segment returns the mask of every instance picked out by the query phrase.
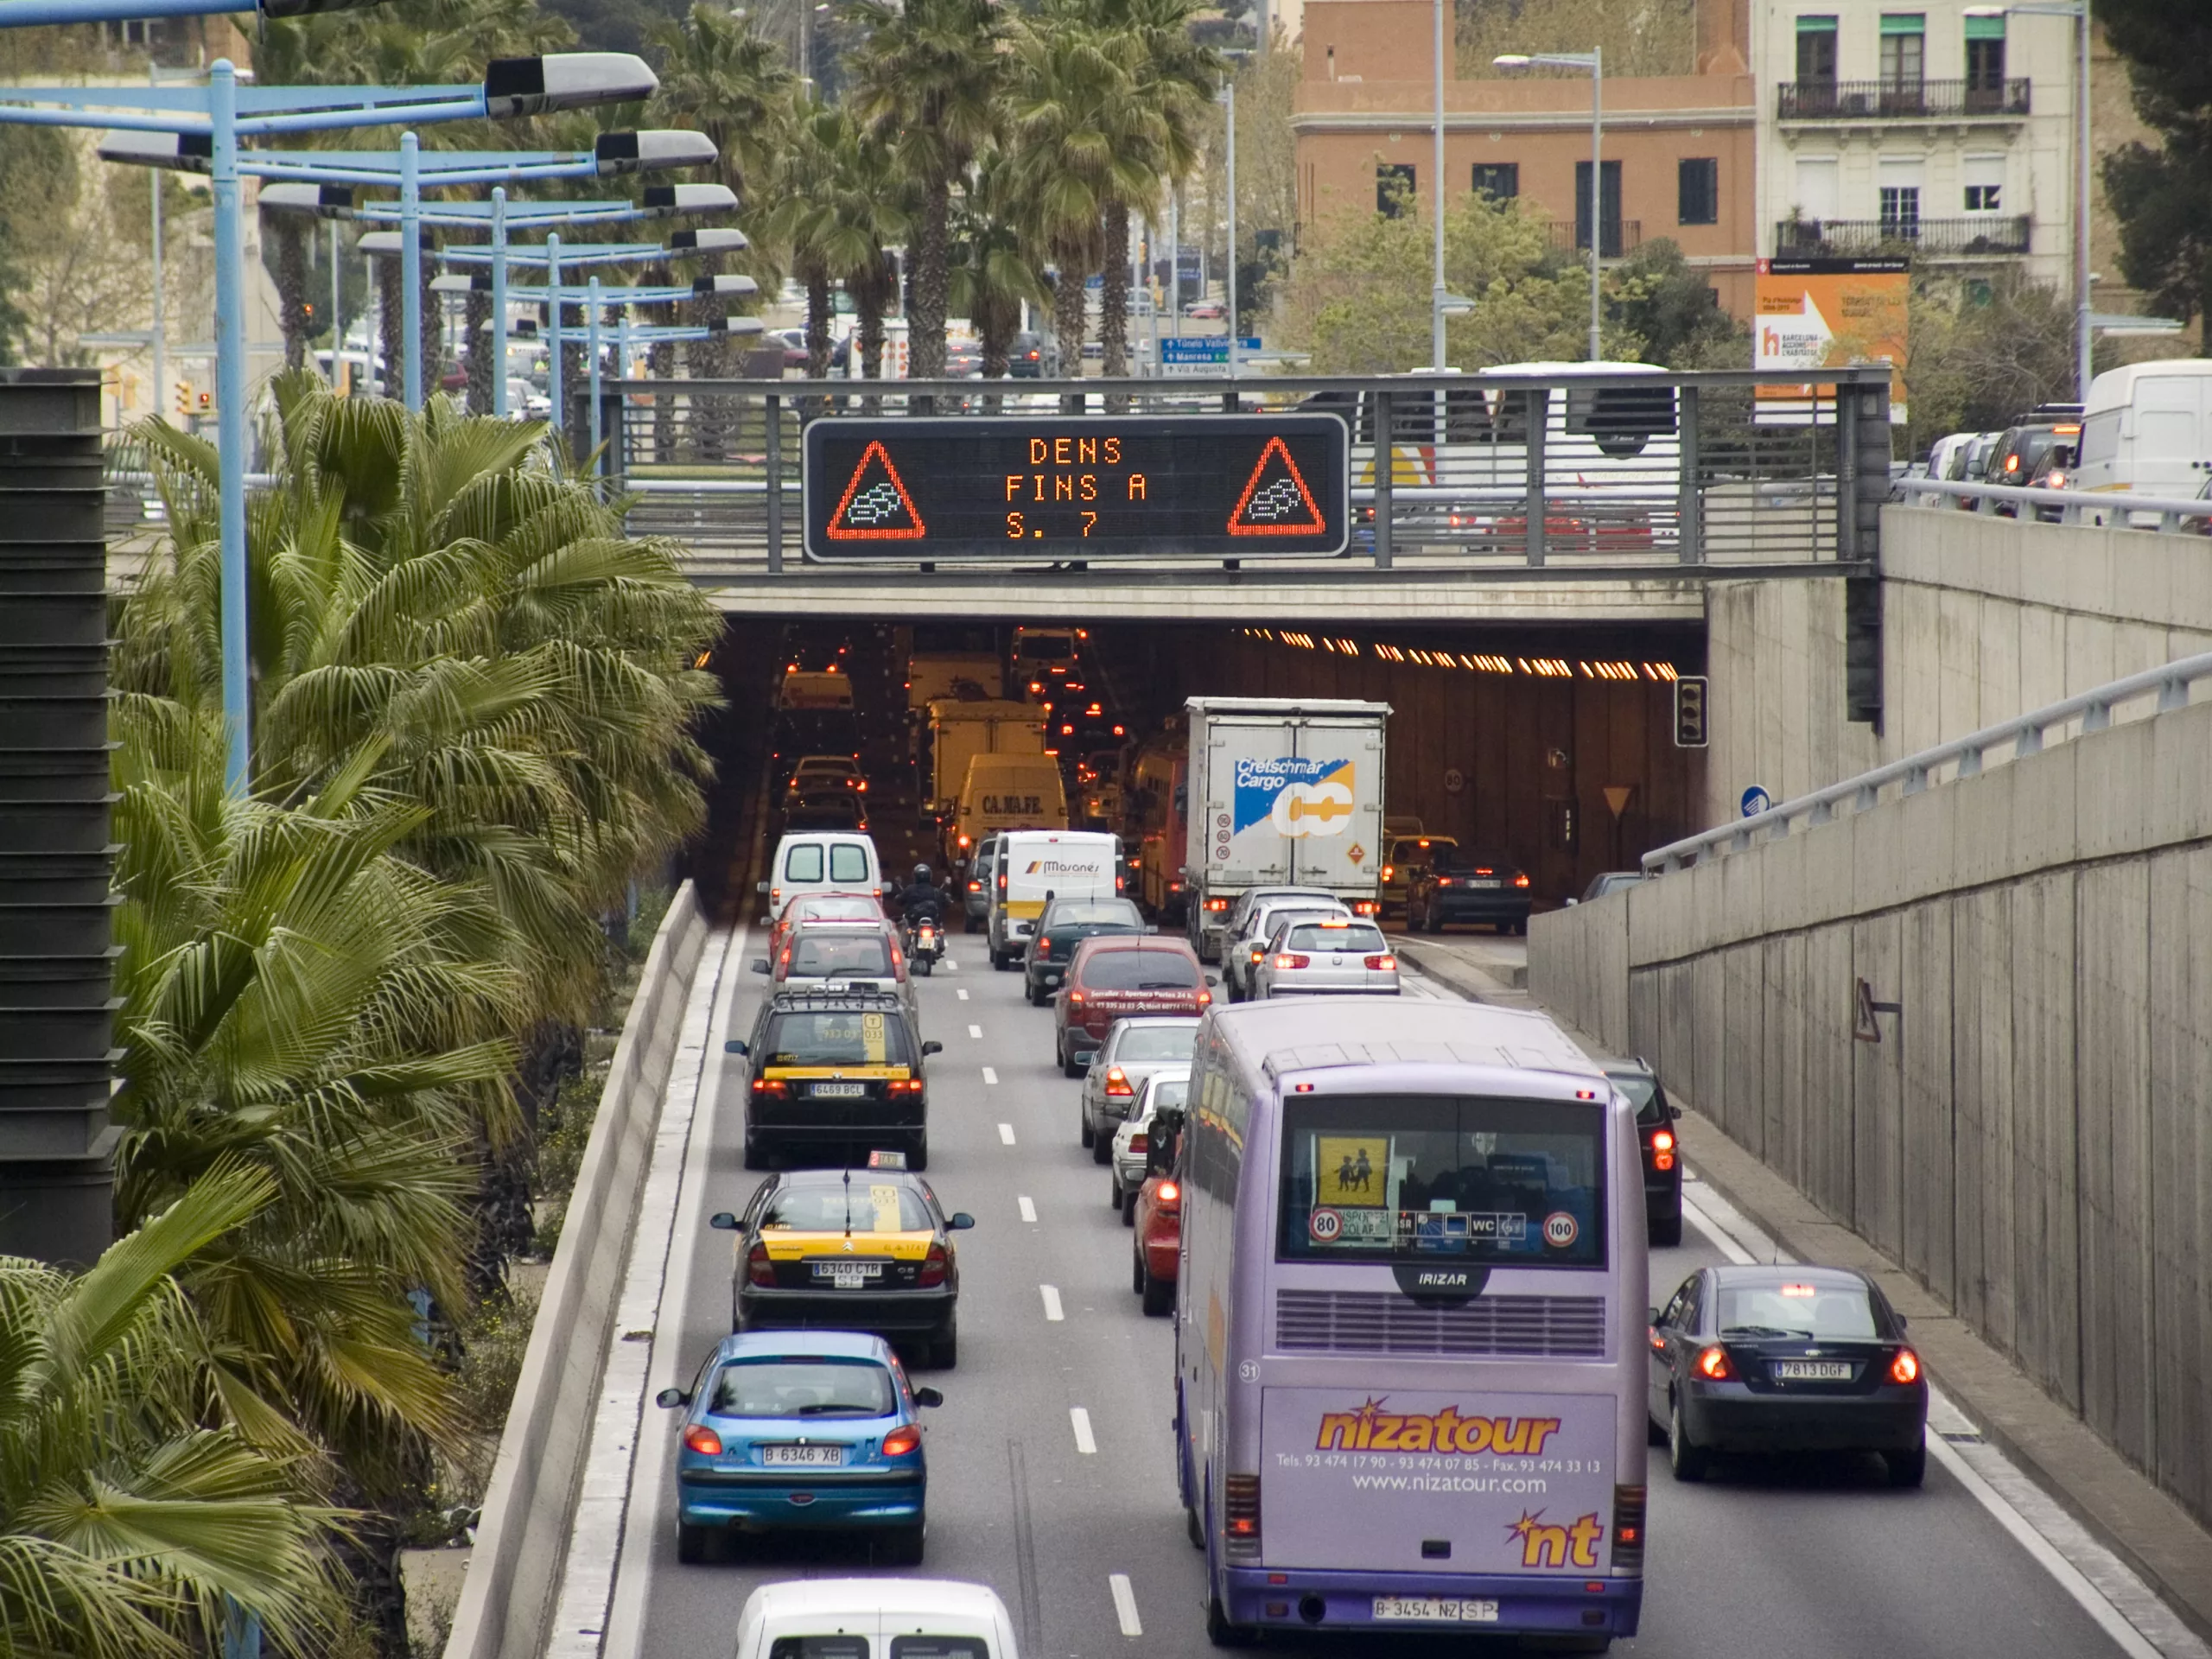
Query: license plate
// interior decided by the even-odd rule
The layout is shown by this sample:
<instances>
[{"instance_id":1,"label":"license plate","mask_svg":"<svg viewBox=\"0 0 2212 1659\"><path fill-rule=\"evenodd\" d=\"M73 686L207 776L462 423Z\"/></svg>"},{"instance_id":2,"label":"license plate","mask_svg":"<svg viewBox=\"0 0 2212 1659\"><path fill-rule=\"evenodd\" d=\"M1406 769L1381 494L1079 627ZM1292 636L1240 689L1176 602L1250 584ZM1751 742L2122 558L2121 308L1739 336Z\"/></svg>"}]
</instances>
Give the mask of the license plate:
<instances>
[{"instance_id":1,"label":"license plate","mask_svg":"<svg viewBox=\"0 0 2212 1659\"><path fill-rule=\"evenodd\" d=\"M1493 1600L1449 1599L1414 1599L1377 1597L1373 1600L1373 1618L1377 1620L1493 1623L1498 1620L1498 1604Z\"/></svg>"},{"instance_id":2,"label":"license plate","mask_svg":"<svg viewBox=\"0 0 2212 1659\"><path fill-rule=\"evenodd\" d=\"M1502 887L1503 884L1502 880L1497 879L1474 879L1466 883L1470 887L1484 889L1497 889Z\"/></svg>"},{"instance_id":3,"label":"license plate","mask_svg":"<svg viewBox=\"0 0 2212 1659\"><path fill-rule=\"evenodd\" d=\"M869 1262L817 1262L813 1264L813 1274L817 1280L828 1279L838 1288L860 1287L882 1276L881 1263Z\"/></svg>"},{"instance_id":4,"label":"license plate","mask_svg":"<svg viewBox=\"0 0 2212 1659\"><path fill-rule=\"evenodd\" d=\"M844 1460L844 1447L839 1446L791 1445L768 1445L761 1447L764 1464L770 1466L842 1466Z\"/></svg>"},{"instance_id":5,"label":"license plate","mask_svg":"<svg viewBox=\"0 0 2212 1659\"><path fill-rule=\"evenodd\" d=\"M810 1091L811 1097L861 1097L868 1093L868 1085L859 1082L830 1082L813 1084Z\"/></svg>"},{"instance_id":6,"label":"license plate","mask_svg":"<svg viewBox=\"0 0 2212 1659\"><path fill-rule=\"evenodd\" d=\"M1819 1361L1783 1361L1771 1362L1772 1375L1778 1380L1797 1381L1848 1382L1853 1375L1853 1368L1849 1363Z\"/></svg>"}]
</instances>

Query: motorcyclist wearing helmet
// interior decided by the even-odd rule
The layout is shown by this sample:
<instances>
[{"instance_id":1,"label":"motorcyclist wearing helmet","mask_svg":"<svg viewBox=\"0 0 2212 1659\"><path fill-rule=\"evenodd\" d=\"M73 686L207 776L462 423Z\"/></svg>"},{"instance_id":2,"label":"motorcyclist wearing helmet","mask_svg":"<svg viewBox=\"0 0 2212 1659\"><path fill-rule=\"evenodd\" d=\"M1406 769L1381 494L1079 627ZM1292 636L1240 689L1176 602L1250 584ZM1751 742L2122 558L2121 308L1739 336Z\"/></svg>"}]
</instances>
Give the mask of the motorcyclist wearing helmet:
<instances>
[{"instance_id":1,"label":"motorcyclist wearing helmet","mask_svg":"<svg viewBox=\"0 0 2212 1659\"><path fill-rule=\"evenodd\" d=\"M948 901L946 896L936 885L932 870L927 863L919 863L914 868L910 880L901 888L899 895L902 918L909 926L923 918L941 924Z\"/></svg>"}]
</instances>

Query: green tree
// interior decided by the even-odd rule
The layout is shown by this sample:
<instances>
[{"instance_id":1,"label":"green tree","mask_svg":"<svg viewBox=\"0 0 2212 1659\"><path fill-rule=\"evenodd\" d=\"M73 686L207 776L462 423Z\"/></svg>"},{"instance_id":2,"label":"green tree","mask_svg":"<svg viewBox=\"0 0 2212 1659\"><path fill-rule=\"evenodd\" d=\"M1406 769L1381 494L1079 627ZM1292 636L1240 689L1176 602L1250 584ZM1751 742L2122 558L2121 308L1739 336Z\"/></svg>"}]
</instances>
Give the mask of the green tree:
<instances>
[{"instance_id":1,"label":"green tree","mask_svg":"<svg viewBox=\"0 0 2212 1659\"><path fill-rule=\"evenodd\" d=\"M659 124L697 130L709 137L718 148L720 180L743 200L751 187L763 185L772 177L786 141L792 75L780 60L781 47L755 33L744 16L697 1L680 22L665 22L654 29L652 40L661 54L660 84L649 111Z\"/></svg>"},{"instance_id":2,"label":"green tree","mask_svg":"<svg viewBox=\"0 0 2212 1659\"><path fill-rule=\"evenodd\" d=\"M2162 141L2158 149L2134 142L2107 155L2101 162L2107 196L2120 224L2120 270L2131 285L2150 293L2162 311L2185 321L2212 313L2212 10L2164 0L2098 0L2094 16L2113 48L2128 60L2136 111Z\"/></svg>"},{"instance_id":3,"label":"green tree","mask_svg":"<svg viewBox=\"0 0 2212 1659\"><path fill-rule=\"evenodd\" d=\"M985 151L956 212L950 302L955 312L970 318L979 334L982 373L986 379L1007 376L1011 346L1019 329L1024 302L1041 308L1050 304L1050 292L1031 254L1019 217L1014 166L1000 151Z\"/></svg>"},{"instance_id":4,"label":"green tree","mask_svg":"<svg viewBox=\"0 0 2212 1659\"><path fill-rule=\"evenodd\" d=\"M2074 372L2071 299L2053 287L1998 274L1984 283L1925 282L1916 284L1909 306L1905 379L1910 419L1907 442L1913 454L1923 452L1935 438L1951 432L1995 430L2009 426L2021 410L2073 396Z\"/></svg>"},{"instance_id":5,"label":"green tree","mask_svg":"<svg viewBox=\"0 0 2212 1659\"><path fill-rule=\"evenodd\" d=\"M849 105L892 148L918 197L912 255L909 330L911 372L918 378L940 378L944 373L952 194L976 155L1001 130L1007 28L992 0L859 0L847 10L848 19L867 29L865 39L848 60Z\"/></svg>"},{"instance_id":6,"label":"green tree","mask_svg":"<svg viewBox=\"0 0 2212 1659\"><path fill-rule=\"evenodd\" d=\"M1643 343L1642 360L1680 370L1745 368L1752 362L1749 328L1722 308L1705 274L1690 266L1677 244L1662 237L1640 245L1606 276L1609 315Z\"/></svg>"},{"instance_id":7,"label":"green tree","mask_svg":"<svg viewBox=\"0 0 2212 1659\"><path fill-rule=\"evenodd\" d=\"M824 378L830 363L837 252L830 245L833 226L823 205L836 191L840 152L850 131L848 114L802 93L777 176L776 200L766 219L765 232L785 258L806 295L807 375L812 378Z\"/></svg>"}]
</instances>

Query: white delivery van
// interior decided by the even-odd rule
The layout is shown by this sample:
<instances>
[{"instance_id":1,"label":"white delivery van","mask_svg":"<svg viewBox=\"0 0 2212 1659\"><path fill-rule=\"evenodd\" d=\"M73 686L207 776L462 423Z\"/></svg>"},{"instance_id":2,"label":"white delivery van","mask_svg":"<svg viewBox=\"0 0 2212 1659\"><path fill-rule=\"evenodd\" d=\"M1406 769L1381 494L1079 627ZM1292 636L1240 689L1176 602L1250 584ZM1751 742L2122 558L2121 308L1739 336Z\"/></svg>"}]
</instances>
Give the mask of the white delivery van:
<instances>
[{"instance_id":1,"label":"white delivery van","mask_svg":"<svg viewBox=\"0 0 2212 1659\"><path fill-rule=\"evenodd\" d=\"M813 1659L847 1655L880 1659L1019 1659L1009 1611L988 1586L951 1580L876 1578L805 1580L763 1584L751 1592L740 1615L734 1659L781 1659L787 1655Z\"/></svg>"},{"instance_id":2,"label":"white delivery van","mask_svg":"<svg viewBox=\"0 0 2212 1659\"><path fill-rule=\"evenodd\" d=\"M988 944L994 968L1003 969L1017 964L1050 896L1060 899L1111 899L1121 895L1125 883L1119 837L1107 833L1069 830L1010 832L1001 839L987 928Z\"/></svg>"},{"instance_id":3,"label":"white delivery van","mask_svg":"<svg viewBox=\"0 0 2212 1659\"><path fill-rule=\"evenodd\" d=\"M2130 492L2168 498L2195 499L2212 470L2212 359L2177 359L2136 363L2105 372L2093 379L2083 410L2075 486L2085 493ZM2084 512L2093 523L2103 518Z\"/></svg>"},{"instance_id":4,"label":"white delivery van","mask_svg":"<svg viewBox=\"0 0 2212 1659\"><path fill-rule=\"evenodd\" d=\"M1013 641L1013 672L1021 689L1037 686L1036 695L1050 697L1077 672L1079 642L1088 633L1069 626L1017 626Z\"/></svg>"},{"instance_id":5,"label":"white delivery van","mask_svg":"<svg viewBox=\"0 0 2212 1659\"><path fill-rule=\"evenodd\" d=\"M758 892L768 897L767 918L776 922L793 899L807 893L861 893L880 900L883 883L877 849L867 835L833 831L788 833L779 842L768 879L758 882Z\"/></svg>"},{"instance_id":6,"label":"white delivery van","mask_svg":"<svg viewBox=\"0 0 2212 1659\"><path fill-rule=\"evenodd\" d=\"M853 690L850 677L836 671L804 671L794 669L785 672L779 684L778 706L783 710L831 710L850 712L853 708Z\"/></svg>"},{"instance_id":7,"label":"white delivery van","mask_svg":"<svg viewBox=\"0 0 2212 1659\"><path fill-rule=\"evenodd\" d=\"M1057 756L984 752L972 756L951 816L944 827L946 861L963 866L983 839L995 832L1021 829L1065 830L1069 826L1065 787Z\"/></svg>"},{"instance_id":8,"label":"white delivery van","mask_svg":"<svg viewBox=\"0 0 2212 1659\"><path fill-rule=\"evenodd\" d=\"M1046 747L1046 715L1035 703L997 699L981 701L940 698L929 702L930 762L928 801L941 813L954 801L973 756L983 753L1042 753Z\"/></svg>"}]
</instances>

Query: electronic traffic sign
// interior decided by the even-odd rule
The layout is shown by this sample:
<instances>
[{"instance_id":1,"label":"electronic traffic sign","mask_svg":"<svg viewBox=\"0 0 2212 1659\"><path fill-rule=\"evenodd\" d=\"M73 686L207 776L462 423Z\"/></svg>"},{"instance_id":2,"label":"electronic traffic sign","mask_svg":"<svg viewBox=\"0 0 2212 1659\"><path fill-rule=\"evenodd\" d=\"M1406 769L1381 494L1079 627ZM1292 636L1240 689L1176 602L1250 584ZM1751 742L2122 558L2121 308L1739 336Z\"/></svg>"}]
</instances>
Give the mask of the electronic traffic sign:
<instances>
[{"instance_id":1,"label":"electronic traffic sign","mask_svg":"<svg viewBox=\"0 0 2212 1659\"><path fill-rule=\"evenodd\" d=\"M1301 413L1093 416L818 418L805 428L803 470L805 556L819 563L1073 560L1176 556L1231 558L1341 554L1349 543L1348 429L1338 415Z\"/></svg>"}]
</instances>

